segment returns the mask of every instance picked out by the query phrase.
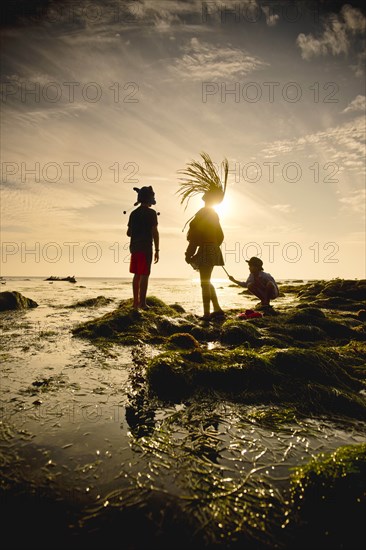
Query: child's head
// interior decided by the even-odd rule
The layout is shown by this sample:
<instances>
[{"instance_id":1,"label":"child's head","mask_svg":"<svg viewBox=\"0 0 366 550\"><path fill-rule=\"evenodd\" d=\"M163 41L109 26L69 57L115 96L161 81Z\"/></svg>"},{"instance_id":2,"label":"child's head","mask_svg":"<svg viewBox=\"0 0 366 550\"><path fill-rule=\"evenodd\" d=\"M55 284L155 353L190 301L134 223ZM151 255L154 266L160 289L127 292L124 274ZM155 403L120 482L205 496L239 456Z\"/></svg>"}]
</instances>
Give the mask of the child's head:
<instances>
[{"instance_id":1,"label":"child's head","mask_svg":"<svg viewBox=\"0 0 366 550\"><path fill-rule=\"evenodd\" d=\"M137 201L135 204L135 206L140 203L142 204L142 203L146 204L150 206L156 204L155 195L152 186L146 187L148 186L145 186L140 189L138 188L134 188L134 189L138 194Z\"/></svg>"},{"instance_id":2,"label":"child's head","mask_svg":"<svg viewBox=\"0 0 366 550\"><path fill-rule=\"evenodd\" d=\"M218 189L208 191L203 195L202 199L205 203L205 206L213 206L219 204L223 201L224 194L222 190Z\"/></svg>"},{"instance_id":3,"label":"child's head","mask_svg":"<svg viewBox=\"0 0 366 550\"><path fill-rule=\"evenodd\" d=\"M248 260L245 261L248 263L249 269L251 273L257 273L261 271L263 271L263 263L261 259L256 257L252 257Z\"/></svg>"}]
</instances>

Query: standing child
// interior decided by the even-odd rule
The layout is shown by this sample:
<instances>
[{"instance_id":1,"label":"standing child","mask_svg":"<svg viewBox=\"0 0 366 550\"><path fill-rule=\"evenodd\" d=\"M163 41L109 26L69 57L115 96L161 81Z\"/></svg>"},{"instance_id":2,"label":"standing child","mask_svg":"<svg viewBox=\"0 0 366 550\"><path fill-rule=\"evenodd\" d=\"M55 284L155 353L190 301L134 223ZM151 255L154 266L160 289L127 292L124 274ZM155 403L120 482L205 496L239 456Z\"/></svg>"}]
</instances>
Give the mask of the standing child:
<instances>
[{"instance_id":1,"label":"standing child","mask_svg":"<svg viewBox=\"0 0 366 550\"><path fill-rule=\"evenodd\" d=\"M178 172L186 176L182 178L178 192L181 196L181 203L198 194L203 193L203 199L205 206L198 211L191 221L187 237L189 244L185 253L185 260L195 269L199 271L200 275L203 309L203 315L202 320L207 321L215 319L221 319L226 316L219 304L215 289L211 281L212 274L214 266L223 266L224 262L220 246L224 239L224 234L217 214L214 209L215 205L219 204L223 201L226 189L228 174L228 162L226 158L222 163L223 173L223 181L221 181L221 174L207 153L201 152L203 163L195 161L188 163L187 168ZM214 308L210 313L211 303Z\"/></svg>"},{"instance_id":2,"label":"standing child","mask_svg":"<svg viewBox=\"0 0 366 550\"><path fill-rule=\"evenodd\" d=\"M134 273L133 282L133 308L138 308L147 309L146 298L153 253L152 247L153 241L155 249L154 258L154 263L159 262L159 239L157 213L150 207L156 204L154 189L151 186L133 189L138 193L138 199L134 206L141 204L138 208L131 212L128 223L128 229L127 234L130 238L130 249L131 255L130 268L130 272Z\"/></svg>"},{"instance_id":3,"label":"standing child","mask_svg":"<svg viewBox=\"0 0 366 550\"><path fill-rule=\"evenodd\" d=\"M261 259L256 257L253 257L246 261L249 266L250 274L246 282L241 282L229 275L229 279L240 286L245 287L253 294L260 299L261 303L260 308L264 310L271 309L270 301L278 297L279 293L278 287L274 279L270 274L263 271L263 263Z\"/></svg>"}]
</instances>

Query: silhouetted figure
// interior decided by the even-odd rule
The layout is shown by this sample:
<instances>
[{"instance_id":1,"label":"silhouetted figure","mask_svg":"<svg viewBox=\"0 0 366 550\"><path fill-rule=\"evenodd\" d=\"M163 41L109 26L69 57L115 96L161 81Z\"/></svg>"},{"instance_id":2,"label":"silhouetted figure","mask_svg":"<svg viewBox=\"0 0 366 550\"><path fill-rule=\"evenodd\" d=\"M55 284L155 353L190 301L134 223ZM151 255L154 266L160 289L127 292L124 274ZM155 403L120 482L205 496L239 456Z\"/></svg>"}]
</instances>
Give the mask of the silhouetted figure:
<instances>
[{"instance_id":1,"label":"silhouetted figure","mask_svg":"<svg viewBox=\"0 0 366 550\"><path fill-rule=\"evenodd\" d=\"M249 266L250 275L245 282L241 282L229 275L230 280L242 287L248 288L250 292L261 300L260 308L265 310L271 308L270 301L278 297L279 293L278 287L272 275L263 271L263 263L261 259L256 257L253 257L246 261Z\"/></svg>"},{"instance_id":2,"label":"silhouetted figure","mask_svg":"<svg viewBox=\"0 0 366 550\"><path fill-rule=\"evenodd\" d=\"M138 192L138 199L134 206L140 203L139 207L131 212L128 223L128 229L127 234L130 238L130 249L131 255L130 268L130 272L134 273L133 282L133 307L138 308L147 309L146 297L153 254L152 246L154 241L155 252L154 255L154 263L159 262L159 238L157 212L150 207L156 204L154 189L151 186L133 189Z\"/></svg>"},{"instance_id":3,"label":"silhouetted figure","mask_svg":"<svg viewBox=\"0 0 366 550\"><path fill-rule=\"evenodd\" d=\"M228 173L228 162L225 158L222 164L224 171L224 183L222 183L218 171L207 153L200 153L204 163L193 161L187 165L186 169L179 172L187 177L181 178L181 189L177 192L182 196L181 203L199 193L203 193L204 208L200 209L191 221L187 237L189 244L185 253L186 262L200 273L203 307L203 321L226 316L219 304L215 289L210 281L214 265L223 266L224 262L220 247L223 241L224 237L218 216L213 207L222 202L226 188ZM210 314L211 302L214 310Z\"/></svg>"},{"instance_id":4,"label":"silhouetted figure","mask_svg":"<svg viewBox=\"0 0 366 550\"><path fill-rule=\"evenodd\" d=\"M198 211L191 223L187 237L189 244L186 250L185 255L186 262L192 265L193 268L199 271L202 291L203 311L204 312L203 319L206 320L224 315L218 301L215 289L211 282L212 271L214 266L223 266L224 262L220 246L223 242L224 236L220 223L218 215L212 207L216 202L216 198L209 192L204 195L203 199L205 203L205 207ZM213 307L213 312L210 313L211 302Z\"/></svg>"}]
</instances>

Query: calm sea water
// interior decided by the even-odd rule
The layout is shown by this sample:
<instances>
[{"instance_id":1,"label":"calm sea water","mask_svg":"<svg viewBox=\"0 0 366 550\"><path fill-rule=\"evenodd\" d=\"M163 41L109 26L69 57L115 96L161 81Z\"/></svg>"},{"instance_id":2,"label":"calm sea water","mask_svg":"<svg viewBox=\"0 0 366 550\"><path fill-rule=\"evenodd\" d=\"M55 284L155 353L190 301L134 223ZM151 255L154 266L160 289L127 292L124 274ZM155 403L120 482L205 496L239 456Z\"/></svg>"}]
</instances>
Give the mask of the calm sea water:
<instances>
[{"instance_id":1,"label":"calm sea water","mask_svg":"<svg viewBox=\"0 0 366 550\"><path fill-rule=\"evenodd\" d=\"M61 307L71 305L76 302L102 295L118 301L132 297L131 278L78 278L75 284L61 281L50 282L41 277L7 277L0 288L1 291L10 290L16 290L35 300L41 308L48 307ZM201 292L199 278L183 279L156 278L150 277L148 295L153 295L168 303L179 303L189 312L200 314L202 309ZM241 294L242 289L234 285L226 278L214 278L212 278L222 308L240 308L247 309L259 300ZM280 298L275 302L278 306L287 301Z\"/></svg>"}]
</instances>

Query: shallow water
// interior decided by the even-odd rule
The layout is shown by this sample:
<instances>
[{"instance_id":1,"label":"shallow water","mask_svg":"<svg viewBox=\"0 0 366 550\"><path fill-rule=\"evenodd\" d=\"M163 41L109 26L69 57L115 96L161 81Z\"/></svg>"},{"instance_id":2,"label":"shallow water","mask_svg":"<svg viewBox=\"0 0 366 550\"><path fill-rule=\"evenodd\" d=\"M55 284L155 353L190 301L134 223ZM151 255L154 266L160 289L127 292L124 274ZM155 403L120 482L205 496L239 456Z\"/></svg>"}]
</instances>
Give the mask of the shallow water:
<instances>
[{"instance_id":1,"label":"shallow water","mask_svg":"<svg viewBox=\"0 0 366 550\"><path fill-rule=\"evenodd\" d=\"M141 381L143 362L158 352L148 345L133 349L115 345L105 349L71 336L70 327L115 309L119 301L130 297L131 280L82 279L74 285L66 282L49 283L39 279L23 280L12 278L0 290L16 290L38 302L38 308L17 312L0 313L1 333L2 384L1 463L7 485L25 484L34 488L47 486L54 496L77 504L77 518L86 522L83 528L88 529L88 519L101 516L118 502L141 501L151 492L177 497L187 508L200 496L220 492L245 498L245 492L285 499L289 485L289 469L306 461L315 454L332 450L342 445L366 441L366 422L329 418L298 418L279 423L269 417L261 422L260 417L268 414L268 407L243 405L220 400L214 395L174 405L164 406L149 396ZM151 279L149 292L168 303L178 302L188 311L200 314L200 290L198 281ZM221 302L227 308L239 307L246 310L254 302L224 280L216 283ZM226 521L230 521L213 497L200 520L209 522L214 539L219 541ZM114 299L107 307L68 309L70 304L101 295ZM290 296L278 299L278 307L285 307ZM235 514L235 498L227 513Z\"/></svg>"}]
</instances>

